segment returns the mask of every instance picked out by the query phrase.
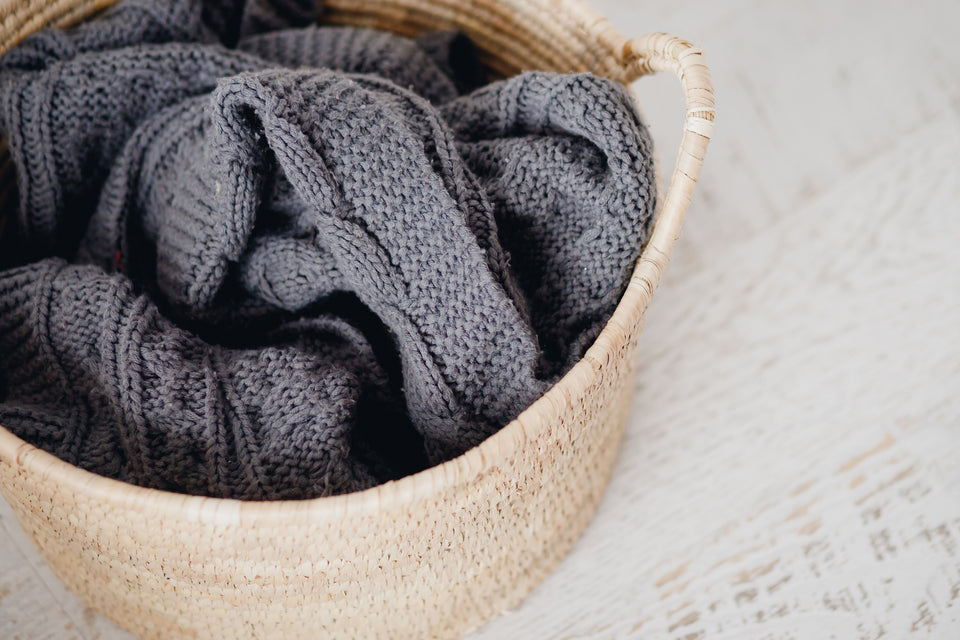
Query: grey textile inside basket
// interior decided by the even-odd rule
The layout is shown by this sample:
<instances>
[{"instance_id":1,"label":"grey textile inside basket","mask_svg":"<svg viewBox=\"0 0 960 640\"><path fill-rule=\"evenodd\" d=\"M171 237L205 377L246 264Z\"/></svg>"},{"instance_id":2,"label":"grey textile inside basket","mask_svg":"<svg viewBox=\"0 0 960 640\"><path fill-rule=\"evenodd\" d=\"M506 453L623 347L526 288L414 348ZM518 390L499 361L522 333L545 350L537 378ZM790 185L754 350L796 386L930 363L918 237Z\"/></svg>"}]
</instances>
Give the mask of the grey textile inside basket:
<instances>
[{"instance_id":1,"label":"grey textile inside basket","mask_svg":"<svg viewBox=\"0 0 960 640\"><path fill-rule=\"evenodd\" d=\"M592 75L533 72L478 88L482 72L467 39L445 32L412 41L377 31L314 26L313 2L219 2L131 0L72 32L48 31L30 38L0 61L0 128L8 138L18 177L17 263L0 274L0 424L73 464L139 485L202 495L248 499L306 498L362 489L461 454L517 416L579 358L614 310L647 234L656 202L650 137L623 86Z\"/></svg>"}]
</instances>

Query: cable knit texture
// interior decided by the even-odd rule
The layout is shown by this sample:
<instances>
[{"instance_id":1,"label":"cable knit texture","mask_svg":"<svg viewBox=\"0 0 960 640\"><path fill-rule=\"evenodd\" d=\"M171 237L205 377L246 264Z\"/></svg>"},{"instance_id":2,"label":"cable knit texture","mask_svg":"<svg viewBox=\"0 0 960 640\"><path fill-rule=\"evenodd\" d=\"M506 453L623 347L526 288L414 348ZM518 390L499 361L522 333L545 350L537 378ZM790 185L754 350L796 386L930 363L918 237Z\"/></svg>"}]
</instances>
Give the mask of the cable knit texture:
<instances>
[{"instance_id":1,"label":"cable knit texture","mask_svg":"<svg viewBox=\"0 0 960 640\"><path fill-rule=\"evenodd\" d=\"M367 29L318 26L314 2L291 0L130 0L79 29L36 34L0 60L0 122L18 173L19 198L16 225L19 265L0 274L0 424L73 464L132 483L180 492L247 499L305 498L359 490L449 459L476 445L518 415L577 361L616 307L650 226L656 200L650 139L623 86L589 74L528 73L482 86L483 73L470 41L459 33L435 33L413 40Z\"/></svg>"}]
</instances>

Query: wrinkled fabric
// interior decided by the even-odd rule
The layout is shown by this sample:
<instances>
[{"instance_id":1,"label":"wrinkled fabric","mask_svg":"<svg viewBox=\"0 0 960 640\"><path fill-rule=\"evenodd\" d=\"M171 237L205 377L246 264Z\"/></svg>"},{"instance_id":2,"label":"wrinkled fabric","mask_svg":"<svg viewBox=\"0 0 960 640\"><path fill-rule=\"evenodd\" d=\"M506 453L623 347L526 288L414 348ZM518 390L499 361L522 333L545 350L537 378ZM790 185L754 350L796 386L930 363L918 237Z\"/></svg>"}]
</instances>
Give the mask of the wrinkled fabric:
<instances>
[{"instance_id":1,"label":"wrinkled fabric","mask_svg":"<svg viewBox=\"0 0 960 640\"><path fill-rule=\"evenodd\" d=\"M519 414L579 359L617 306L650 225L656 201L650 138L622 85L588 74L528 73L480 87L482 72L469 40L457 33L429 34L415 40L364 29L313 26L314 10L292 0L255 2L130 1L76 31L40 33L0 60L0 122L17 169L20 200L16 226L24 264L0 273L0 424L73 464L133 483L180 492L247 499L305 498L359 490L451 458L478 444Z\"/></svg>"}]
</instances>

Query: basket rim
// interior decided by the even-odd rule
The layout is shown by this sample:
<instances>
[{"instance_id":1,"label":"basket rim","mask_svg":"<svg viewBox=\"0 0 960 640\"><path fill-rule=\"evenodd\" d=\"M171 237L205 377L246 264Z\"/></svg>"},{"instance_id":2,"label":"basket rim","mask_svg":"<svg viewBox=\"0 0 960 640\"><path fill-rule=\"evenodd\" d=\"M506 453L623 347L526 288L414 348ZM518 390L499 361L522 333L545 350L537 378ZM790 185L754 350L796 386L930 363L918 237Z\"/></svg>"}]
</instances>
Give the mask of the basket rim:
<instances>
[{"instance_id":1,"label":"basket rim","mask_svg":"<svg viewBox=\"0 0 960 640\"><path fill-rule=\"evenodd\" d=\"M310 499L249 501L184 494L143 487L93 473L69 463L21 439L0 424L0 463L14 465L20 474L37 474L71 491L99 499L118 508L171 516L221 525L240 525L251 521L300 520L314 522L342 520L346 515L361 516L406 507L495 470L510 454L527 443L541 438L573 399L584 393L597 379L627 342L638 333L651 297L656 288L678 234L712 127L712 90L701 52L685 41L664 33L628 41L609 21L580 0L564 0L567 5L589 18L589 34L601 41L625 73L620 80L626 84L652 71L673 71L679 75L687 98L687 120L680 152L668 192L660 199L652 230L635 265L628 286L601 333L578 362L557 383L509 423L475 447L444 463L361 491ZM690 67L696 67L700 76L692 89L688 84ZM691 91L700 92L697 110L692 109ZM690 135L700 138L691 145L686 138ZM692 65L688 56L696 56Z\"/></svg>"}]
</instances>

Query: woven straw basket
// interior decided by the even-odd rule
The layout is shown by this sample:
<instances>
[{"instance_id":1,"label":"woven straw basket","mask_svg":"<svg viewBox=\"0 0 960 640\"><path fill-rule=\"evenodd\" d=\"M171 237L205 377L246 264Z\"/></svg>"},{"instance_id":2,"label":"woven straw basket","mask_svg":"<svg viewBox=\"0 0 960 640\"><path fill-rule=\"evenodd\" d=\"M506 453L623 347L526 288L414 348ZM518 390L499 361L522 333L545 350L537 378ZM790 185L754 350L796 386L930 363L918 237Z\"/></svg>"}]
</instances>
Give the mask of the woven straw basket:
<instances>
[{"instance_id":1,"label":"woven straw basket","mask_svg":"<svg viewBox=\"0 0 960 640\"><path fill-rule=\"evenodd\" d=\"M580 0L326 0L326 22L370 26L410 35L432 29L456 27L468 33L484 52L484 62L494 73L506 75L525 69L593 72L627 83L653 71L670 71L679 76L686 102L685 127L676 167L650 237L616 313L583 359L558 384L503 430L457 459L406 478L354 494L304 501L246 502L181 495L136 487L82 471L28 444L0 427L0 488L19 519L59 578L94 609L142 638L453 638L516 605L567 553L588 522L609 479L629 410L636 345L646 310L681 227L712 128L714 113L710 78L700 51L679 38L660 34L629 40ZM0 53L46 25L68 25L88 17L114 0L0 0ZM12 198L12 169L2 142L0 198Z\"/></svg>"}]
</instances>

